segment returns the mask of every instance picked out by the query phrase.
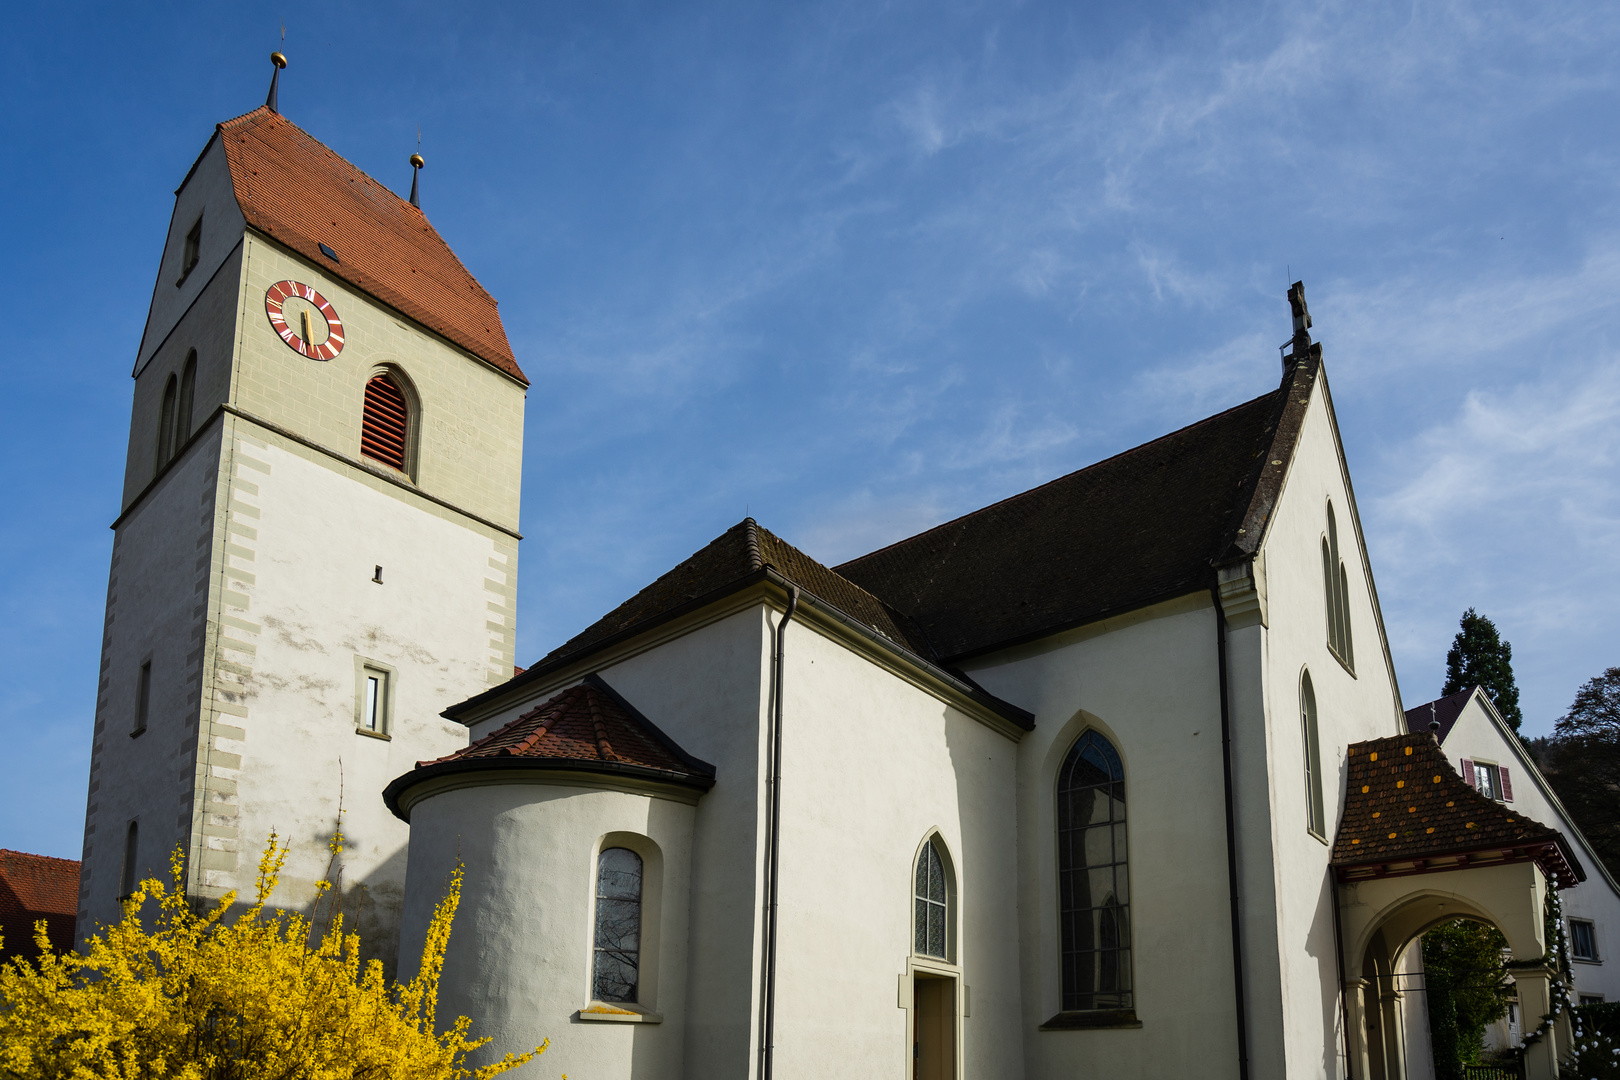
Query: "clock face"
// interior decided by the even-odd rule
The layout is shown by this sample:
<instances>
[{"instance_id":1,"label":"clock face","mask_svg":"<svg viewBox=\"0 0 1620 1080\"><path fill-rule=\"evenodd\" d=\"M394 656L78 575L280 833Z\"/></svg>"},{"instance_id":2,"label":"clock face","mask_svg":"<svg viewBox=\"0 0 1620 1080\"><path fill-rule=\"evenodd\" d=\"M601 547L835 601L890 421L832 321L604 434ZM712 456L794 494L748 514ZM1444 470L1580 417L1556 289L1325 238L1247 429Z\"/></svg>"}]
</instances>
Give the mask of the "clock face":
<instances>
[{"instance_id":1,"label":"clock face","mask_svg":"<svg viewBox=\"0 0 1620 1080\"><path fill-rule=\"evenodd\" d=\"M268 317L274 331L291 348L308 358L323 361L331 360L343 350L344 332L342 322L330 302L310 286L289 279L274 284L267 290L265 304Z\"/></svg>"}]
</instances>

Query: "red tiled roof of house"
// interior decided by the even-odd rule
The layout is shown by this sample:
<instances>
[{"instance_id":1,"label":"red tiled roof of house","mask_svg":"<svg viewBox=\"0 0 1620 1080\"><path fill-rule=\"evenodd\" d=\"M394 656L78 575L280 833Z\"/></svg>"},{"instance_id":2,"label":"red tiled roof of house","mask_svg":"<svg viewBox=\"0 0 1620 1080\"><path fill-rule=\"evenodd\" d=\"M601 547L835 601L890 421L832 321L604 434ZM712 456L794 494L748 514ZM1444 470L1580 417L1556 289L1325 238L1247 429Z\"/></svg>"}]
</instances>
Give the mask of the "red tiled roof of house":
<instances>
[{"instance_id":1,"label":"red tiled roof of house","mask_svg":"<svg viewBox=\"0 0 1620 1080\"><path fill-rule=\"evenodd\" d=\"M504 331L494 298L477 282L419 210L280 115L263 107L218 125L238 203L250 227L269 236L338 277L527 385ZM338 253L335 263L318 248L323 243Z\"/></svg>"},{"instance_id":2,"label":"red tiled roof of house","mask_svg":"<svg viewBox=\"0 0 1620 1080\"><path fill-rule=\"evenodd\" d=\"M444 773L482 768L531 765L647 776L705 789L713 785L715 767L687 753L598 676L593 674L468 746L446 757L418 762L413 770L390 783L384 793L385 802L398 814L398 797L418 782Z\"/></svg>"},{"instance_id":3,"label":"red tiled roof of house","mask_svg":"<svg viewBox=\"0 0 1620 1080\"><path fill-rule=\"evenodd\" d=\"M0 956L36 955L33 941L34 923L44 918L53 948L60 952L73 948L78 896L80 865L78 861L0 849L0 931L5 937Z\"/></svg>"},{"instance_id":4,"label":"red tiled roof of house","mask_svg":"<svg viewBox=\"0 0 1620 1080\"><path fill-rule=\"evenodd\" d=\"M1428 731L1359 742L1348 747L1346 807L1333 848L1332 862L1341 880L1449 870L1472 865L1534 860L1563 888L1586 877L1558 830L1521 815L1480 794L1459 776Z\"/></svg>"}]
</instances>

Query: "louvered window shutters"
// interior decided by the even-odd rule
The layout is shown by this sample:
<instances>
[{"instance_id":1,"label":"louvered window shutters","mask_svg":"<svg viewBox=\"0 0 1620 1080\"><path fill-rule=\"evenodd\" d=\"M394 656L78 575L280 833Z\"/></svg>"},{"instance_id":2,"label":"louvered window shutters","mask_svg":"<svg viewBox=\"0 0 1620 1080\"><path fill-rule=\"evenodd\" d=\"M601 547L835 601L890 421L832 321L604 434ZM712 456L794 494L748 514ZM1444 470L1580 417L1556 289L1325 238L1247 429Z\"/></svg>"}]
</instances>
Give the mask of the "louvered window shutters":
<instances>
[{"instance_id":1,"label":"louvered window shutters","mask_svg":"<svg viewBox=\"0 0 1620 1080\"><path fill-rule=\"evenodd\" d=\"M1501 798L1505 801L1513 801L1512 787L1509 775L1509 770L1505 767L1499 767L1498 771L1500 780L1501 794Z\"/></svg>"},{"instance_id":2,"label":"louvered window shutters","mask_svg":"<svg viewBox=\"0 0 1620 1080\"><path fill-rule=\"evenodd\" d=\"M366 385L361 448L363 455L400 470L405 470L408 429L408 407L405 397L395 382L386 373L372 378Z\"/></svg>"}]
</instances>

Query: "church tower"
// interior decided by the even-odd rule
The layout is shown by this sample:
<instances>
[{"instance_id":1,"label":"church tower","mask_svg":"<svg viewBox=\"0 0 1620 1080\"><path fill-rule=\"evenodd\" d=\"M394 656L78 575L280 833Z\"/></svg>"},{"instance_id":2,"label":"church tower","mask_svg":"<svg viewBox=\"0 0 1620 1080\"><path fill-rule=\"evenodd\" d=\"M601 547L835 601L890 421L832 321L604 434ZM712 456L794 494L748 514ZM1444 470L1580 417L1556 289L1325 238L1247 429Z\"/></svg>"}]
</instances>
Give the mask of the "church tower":
<instances>
[{"instance_id":1,"label":"church tower","mask_svg":"<svg viewBox=\"0 0 1620 1080\"><path fill-rule=\"evenodd\" d=\"M272 830L294 845L275 902L305 907L328 866L325 847L342 807L348 844L341 867L345 909L391 968L405 874L407 827L382 804L383 785L415 764L464 747L467 730L439 711L512 676L523 414L527 383L507 340L494 300L458 260L416 205L367 176L277 112L274 84L266 106L220 124L180 185L137 360L124 488L111 559L79 899L80 934L119 917L118 899L148 873L166 878L170 852L184 852L188 892L204 901L233 890L251 900L258 856Z\"/></svg>"}]
</instances>

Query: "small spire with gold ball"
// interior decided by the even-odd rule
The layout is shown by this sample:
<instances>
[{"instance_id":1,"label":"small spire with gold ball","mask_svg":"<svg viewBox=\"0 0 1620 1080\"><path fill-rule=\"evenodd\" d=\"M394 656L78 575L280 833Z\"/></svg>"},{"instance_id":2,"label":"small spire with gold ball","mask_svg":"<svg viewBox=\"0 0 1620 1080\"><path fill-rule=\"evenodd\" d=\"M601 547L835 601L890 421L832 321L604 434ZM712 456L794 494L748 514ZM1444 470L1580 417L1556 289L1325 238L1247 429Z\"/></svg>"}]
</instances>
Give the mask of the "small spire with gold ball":
<instances>
[{"instance_id":1,"label":"small spire with gold ball","mask_svg":"<svg viewBox=\"0 0 1620 1080\"><path fill-rule=\"evenodd\" d=\"M418 179L420 170L424 167L425 161L419 151L410 155L409 162L413 169L413 175L409 201L415 207L420 208L418 189Z\"/></svg>"},{"instance_id":2,"label":"small spire with gold ball","mask_svg":"<svg viewBox=\"0 0 1620 1080\"><path fill-rule=\"evenodd\" d=\"M270 111L279 113L278 104L278 84L280 70L287 66L287 59L283 53L278 50L269 55L273 66L272 80L265 104Z\"/></svg>"}]
</instances>

